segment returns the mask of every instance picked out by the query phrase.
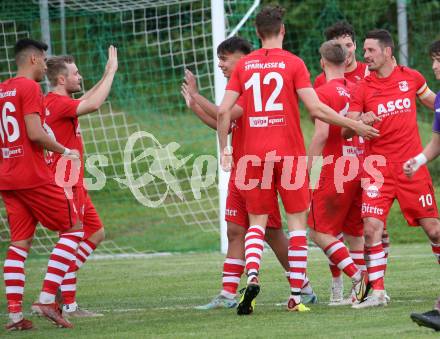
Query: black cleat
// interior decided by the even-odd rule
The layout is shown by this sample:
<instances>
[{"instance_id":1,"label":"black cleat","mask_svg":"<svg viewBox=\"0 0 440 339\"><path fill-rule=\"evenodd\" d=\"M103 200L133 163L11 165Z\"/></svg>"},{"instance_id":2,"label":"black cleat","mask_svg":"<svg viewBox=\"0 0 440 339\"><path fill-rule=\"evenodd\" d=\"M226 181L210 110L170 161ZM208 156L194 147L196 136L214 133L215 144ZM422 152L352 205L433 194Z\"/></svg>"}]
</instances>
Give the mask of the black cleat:
<instances>
[{"instance_id":1,"label":"black cleat","mask_svg":"<svg viewBox=\"0 0 440 339\"><path fill-rule=\"evenodd\" d=\"M428 327L433 329L436 331L440 331L440 315L439 311L435 310L433 310L423 313L413 313L410 315L411 319L415 322L420 326Z\"/></svg>"},{"instance_id":2,"label":"black cleat","mask_svg":"<svg viewBox=\"0 0 440 339\"><path fill-rule=\"evenodd\" d=\"M257 284L249 284L246 288L243 294L237 307L237 314L240 315L248 315L252 313L254 309L255 305L255 299L259 293L260 291L260 286Z\"/></svg>"}]
</instances>

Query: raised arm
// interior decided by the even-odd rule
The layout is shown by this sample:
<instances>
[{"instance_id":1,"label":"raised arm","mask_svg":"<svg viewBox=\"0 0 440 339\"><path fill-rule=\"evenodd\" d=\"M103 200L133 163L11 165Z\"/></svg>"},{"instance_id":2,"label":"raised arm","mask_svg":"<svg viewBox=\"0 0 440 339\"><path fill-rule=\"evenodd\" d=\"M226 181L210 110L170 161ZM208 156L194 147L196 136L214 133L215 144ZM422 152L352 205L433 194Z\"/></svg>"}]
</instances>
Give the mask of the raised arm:
<instances>
[{"instance_id":1,"label":"raised arm","mask_svg":"<svg viewBox=\"0 0 440 339\"><path fill-rule=\"evenodd\" d=\"M110 46L108 50L109 55L106 67L103 76L99 82L91 89L84 94L80 99L81 101L77 109L77 116L90 113L95 111L99 109L106 99L111 89L114 78L116 72L118 67L117 50L114 46Z\"/></svg>"},{"instance_id":2,"label":"raised arm","mask_svg":"<svg viewBox=\"0 0 440 339\"><path fill-rule=\"evenodd\" d=\"M181 93L185 100L187 107L193 111L198 117L201 121L211 128L215 130L217 130L217 119L212 118L212 117L203 110L201 106L196 103L194 99L188 92L188 90L186 85L185 82L182 86Z\"/></svg>"}]
</instances>

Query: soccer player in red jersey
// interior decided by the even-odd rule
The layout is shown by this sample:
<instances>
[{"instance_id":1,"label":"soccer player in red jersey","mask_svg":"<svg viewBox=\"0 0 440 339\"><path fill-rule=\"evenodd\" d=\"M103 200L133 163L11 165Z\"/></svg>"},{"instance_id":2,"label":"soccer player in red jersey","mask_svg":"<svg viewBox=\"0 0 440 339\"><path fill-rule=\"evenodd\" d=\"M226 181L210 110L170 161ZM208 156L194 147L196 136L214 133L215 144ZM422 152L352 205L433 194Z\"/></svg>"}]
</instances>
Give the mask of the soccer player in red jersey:
<instances>
[{"instance_id":1,"label":"soccer player in red jersey","mask_svg":"<svg viewBox=\"0 0 440 339\"><path fill-rule=\"evenodd\" d=\"M369 279L373 291L367 300L352 306L356 308L386 305L384 279L384 270L385 256L381 240L384 225L393 201L398 200L403 214L409 225L414 226L421 225L431 242L434 254L440 245L440 225L431 178L426 166L422 166L418 172L410 179L405 176L402 167L406 159L414 157L423 150L417 124L416 98L418 97L423 104L433 109L436 95L429 89L423 76L418 72L407 67L396 66L393 61L394 42L390 34L387 30L373 30L367 34L364 44L364 56L371 74L359 82L351 97L349 112L350 116L356 119L369 119L380 131L381 137L370 141L366 150L366 156L374 156L377 160L378 173L374 176L368 174L363 182L362 215L364 225L366 260ZM350 132L344 135L350 137Z\"/></svg>"},{"instance_id":2,"label":"soccer player in red jersey","mask_svg":"<svg viewBox=\"0 0 440 339\"><path fill-rule=\"evenodd\" d=\"M369 72L366 64L356 60L356 47L355 32L352 25L344 21L339 21L325 30L324 34L327 41L331 40L335 40L346 47L348 51L344 78L354 83L355 83L364 78ZM324 71L316 77L314 84L315 89L326 83L326 76Z\"/></svg>"},{"instance_id":3,"label":"soccer player in red jersey","mask_svg":"<svg viewBox=\"0 0 440 339\"><path fill-rule=\"evenodd\" d=\"M282 49L285 30L282 20L284 10L278 6L269 6L262 9L256 18L257 33L262 42L262 48L253 52L239 60L232 74L219 110L217 127L221 153L221 165L226 170L231 170L233 150L227 146L227 138L230 126L232 109L239 96L243 96L245 108L243 113L244 139L244 156L237 163L236 185L244 191L250 226L246 234L245 245L246 268L248 277L247 287L237 310L237 314L250 314L252 310L252 303L259 292L259 271L267 219L273 207L270 203L275 190L280 193L287 215L289 233L289 257L291 293L288 303L288 311L305 311L309 310L301 302L300 292L306 270L307 256L306 215L309 204L309 195L305 148L300 126L298 96L303 101L307 109L313 116L323 120L353 129L360 135L378 136L377 130L368 128L362 123L354 124L327 106L321 103L311 85L308 71L303 61L298 57ZM291 184L291 176L295 172L295 183ZM250 161L253 166L247 166Z\"/></svg>"},{"instance_id":4,"label":"soccer player in red jersey","mask_svg":"<svg viewBox=\"0 0 440 339\"><path fill-rule=\"evenodd\" d=\"M438 92L435 101L434 109L435 113L433 125L433 131L431 140L421 153L405 162L404 167L404 172L408 177L412 177L420 168L428 162L433 160L440 155L440 92ZM436 303L433 310L423 313L412 313L411 318L419 325L432 328L437 331L440 331L440 297ZM440 81L440 39L431 44L430 49L430 55L432 59L432 66L436 79ZM435 254L438 261L440 262L440 246L436 246Z\"/></svg>"},{"instance_id":5,"label":"soccer player in red jersey","mask_svg":"<svg viewBox=\"0 0 440 339\"><path fill-rule=\"evenodd\" d=\"M311 229L310 235L312 240L322 249L332 263L350 277L353 282L353 293L358 293L361 280L366 278L366 272L363 250L363 226L361 218L361 187L360 182L359 161L362 157L363 147L359 147L359 138L355 136L350 140L345 140L341 135L341 128L337 126L331 126L319 120L315 120L315 132L309 147L308 154L311 157L323 156L324 160L318 187L314 190L308 220L308 224ZM321 64L326 76L327 83L317 89L318 96L321 101L342 115L347 114L350 97L350 90L355 86L344 78L345 63L348 51L345 47L335 40L330 40L322 44L320 49L321 57ZM346 238L355 238L354 243L358 244L359 251L348 251L344 243L337 238L343 232ZM336 300L336 294L332 293L330 305L352 304L352 298L343 301L342 288L340 297ZM307 162L310 170L312 161ZM336 288L332 284L332 292Z\"/></svg>"},{"instance_id":6,"label":"soccer player in red jersey","mask_svg":"<svg viewBox=\"0 0 440 339\"><path fill-rule=\"evenodd\" d=\"M235 169L231 174L228 186L228 194L226 204L225 220L227 221L228 249L223 266L222 289L219 295L206 305L195 307L199 309L204 310L216 308L230 308L238 306L235 298L240 279L244 271L245 260L244 249L244 241L249 222L243 195L237 188L235 184ZM201 95L198 91L196 80L193 74L187 70L185 76L185 82L182 87L182 93L187 103L188 107L192 109L205 124L216 130L217 116L217 106ZM269 217L267 231L265 235L265 239L271 247L285 270L289 278L288 250L288 241L282 229L277 197L273 196L274 211ZM220 44L217 49L219 60L219 66L222 70L226 78L229 78L238 60L251 52L252 47L248 41L239 37L231 37ZM240 156L243 138L242 118L240 117L232 123L232 145L235 150L234 159L238 160ZM307 278L301 291L304 303L314 303L318 301ZM242 112L239 101L235 108Z\"/></svg>"},{"instance_id":7,"label":"soccer player in red jersey","mask_svg":"<svg viewBox=\"0 0 440 339\"><path fill-rule=\"evenodd\" d=\"M72 327L71 323L62 317L55 301L55 295L74 256L83 235L82 225L77 220L76 208L71 200L67 197L63 188L55 184L54 176L44 161L44 149L76 159L80 156L78 151L68 149L50 138L42 127L45 115L44 98L38 82L42 80L46 71L45 54L48 45L31 39L22 39L15 44L15 60L18 67L17 76L0 83L0 107L2 111L2 117L0 125L1 149L0 172L0 192L7 212L11 239L4 265L4 278L10 323L5 327L9 330L26 330L32 328L32 322L23 318L22 306L25 277L24 266L38 221L50 230L59 232L60 237L51 254L38 303L33 304L43 315L61 327Z\"/></svg>"},{"instance_id":8,"label":"soccer player in red jersey","mask_svg":"<svg viewBox=\"0 0 440 339\"><path fill-rule=\"evenodd\" d=\"M45 97L47 128L55 139L68 147L78 149L81 157L81 166L78 179L73 187L73 195L80 212L79 216L84 226L84 237L79 245L75 261L66 275L61 286L61 291L63 299L63 314L67 317L92 317L102 315L78 307L76 300L76 272L85 262L91 254L105 237L103 225L83 183L84 175L83 157L84 149L80 126L78 118L83 115L91 113L99 109L106 99L111 89L114 77L118 67L117 48L110 46L108 52L108 61L102 79L79 99L73 99L72 94L81 91L81 76L72 56L57 56L50 58L47 62L47 76L50 82L51 90ZM61 157L55 153L48 157L49 165L55 174ZM68 170L64 177L70 178L71 174Z\"/></svg>"}]
</instances>

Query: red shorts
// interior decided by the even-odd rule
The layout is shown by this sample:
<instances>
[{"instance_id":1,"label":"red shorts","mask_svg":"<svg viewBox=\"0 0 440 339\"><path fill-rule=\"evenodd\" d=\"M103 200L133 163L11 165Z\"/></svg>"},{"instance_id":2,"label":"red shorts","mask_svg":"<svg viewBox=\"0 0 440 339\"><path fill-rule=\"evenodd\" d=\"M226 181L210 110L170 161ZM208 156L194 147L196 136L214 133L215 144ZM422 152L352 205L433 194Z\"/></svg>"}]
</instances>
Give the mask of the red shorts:
<instances>
[{"instance_id":1,"label":"red shorts","mask_svg":"<svg viewBox=\"0 0 440 339\"><path fill-rule=\"evenodd\" d=\"M306 163L306 157L301 157L302 161L298 161L298 157L289 157L295 159L292 161L286 158L278 162L263 162L261 165L255 166L248 164L244 181L239 179L238 172L235 182L238 188L244 192L244 196L248 213L259 215L264 214L270 214L274 212L273 198L277 192L279 193L285 209L287 213L298 213L308 209L310 199L309 180ZM249 185L246 187L242 184Z\"/></svg>"},{"instance_id":2,"label":"red shorts","mask_svg":"<svg viewBox=\"0 0 440 339\"><path fill-rule=\"evenodd\" d=\"M33 237L37 223L39 222L45 227L53 231L64 232L73 227L77 221L77 209L72 200L67 198L64 189L54 184L47 184L35 188L11 191L1 191L2 197L7 213L11 237L11 241L18 241L28 239Z\"/></svg>"},{"instance_id":3,"label":"red shorts","mask_svg":"<svg viewBox=\"0 0 440 339\"><path fill-rule=\"evenodd\" d=\"M232 174L228 186L228 193L226 203L225 219L227 222L231 222L246 228L250 227L249 226L249 220L243 193L242 191L239 191L235 184L234 176ZM281 215L280 214L277 196L276 197L276 193L271 199L273 206L272 211L269 215L267 225L268 228L281 229L282 227Z\"/></svg>"},{"instance_id":4,"label":"red shorts","mask_svg":"<svg viewBox=\"0 0 440 339\"><path fill-rule=\"evenodd\" d=\"M378 219L385 222L390 210L395 198L398 200L402 213L410 226L419 226L419 219L426 218L439 218L432 181L427 167L423 166L416 172L412 178L407 178L403 172L403 163L388 163L386 167L381 167L377 168L381 173L384 179L375 183L371 176L364 176L370 179L371 183L362 185L364 186L362 198L362 218L371 217Z\"/></svg>"},{"instance_id":5,"label":"red shorts","mask_svg":"<svg viewBox=\"0 0 440 339\"><path fill-rule=\"evenodd\" d=\"M103 227L103 225L86 189L83 187L74 187L73 189L75 204L75 206L78 206L78 215L80 220L83 224L84 234L84 239L88 239L92 235Z\"/></svg>"},{"instance_id":6,"label":"red shorts","mask_svg":"<svg viewBox=\"0 0 440 339\"><path fill-rule=\"evenodd\" d=\"M308 218L308 225L317 232L333 235L335 237L341 233L347 234L351 236L358 237L363 236L363 225L361 217L362 194L362 190L360 182L355 180L343 183L343 193L338 193L333 178L328 177L324 178L321 177L318 188L313 192L310 212Z\"/></svg>"}]
</instances>

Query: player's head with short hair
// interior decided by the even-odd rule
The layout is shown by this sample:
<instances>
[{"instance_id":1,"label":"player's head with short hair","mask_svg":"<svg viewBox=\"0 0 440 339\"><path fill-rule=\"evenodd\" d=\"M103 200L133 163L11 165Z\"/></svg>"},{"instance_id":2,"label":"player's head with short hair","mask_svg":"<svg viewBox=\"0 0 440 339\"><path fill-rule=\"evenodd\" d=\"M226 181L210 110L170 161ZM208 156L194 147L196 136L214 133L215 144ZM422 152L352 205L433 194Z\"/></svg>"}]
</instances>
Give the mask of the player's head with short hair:
<instances>
[{"instance_id":1,"label":"player's head with short hair","mask_svg":"<svg viewBox=\"0 0 440 339\"><path fill-rule=\"evenodd\" d=\"M394 42L390 32L384 29L376 29L367 33L364 44L364 56L365 60L368 65L368 70L375 71L381 68L385 64L390 62L394 63L393 53L394 51Z\"/></svg>"},{"instance_id":2,"label":"player's head with short hair","mask_svg":"<svg viewBox=\"0 0 440 339\"><path fill-rule=\"evenodd\" d=\"M46 57L46 52L49 46L43 42L27 38L25 38L17 41L14 48L15 60L19 70L25 68L30 70L35 81L41 81L44 77L46 70L46 65L45 61Z\"/></svg>"},{"instance_id":3,"label":"player's head with short hair","mask_svg":"<svg viewBox=\"0 0 440 339\"><path fill-rule=\"evenodd\" d=\"M330 40L323 43L319 50L322 59L327 63L337 66L343 66L345 69L345 64L348 52L345 46L334 40Z\"/></svg>"},{"instance_id":4,"label":"player's head with short hair","mask_svg":"<svg viewBox=\"0 0 440 339\"><path fill-rule=\"evenodd\" d=\"M67 55L63 55L59 56L53 56L47 60L47 76L52 87L62 86L69 94L75 93L81 91L81 81L82 79L74 60L73 56Z\"/></svg>"},{"instance_id":5,"label":"player's head with short hair","mask_svg":"<svg viewBox=\"0 0 440 339\"><path fill-rule=\"evenodd\" d=\"M348 68L353 65L356 61L355 53L356 49L355 33L354 29L352 25L345 21L339 21L334 24L326 29L324 33L325 37L327 41L334 40L345 46L348 50L346 67Z\"/></svg>"},{"instance_id":6,"label":"player's head with short hair","mask_svg":"<svg viewBox=\"0 0 440 339\"><path fill-rule=\"evenodd\" d=\"M252 45L246 39L239 37L235 36L225 40L217 46L217 53L219 60L218 66L224 73L225 77L229 78L237 62L241 57L250 53L252 49Z\"/></svg>"},{"instance_id":7,"label":"player's head with short hair","mask_svg":"<svg viewBox=\"0 0 440 339\"><path fill-rule=\"evenodd\" d=\"M280 6L276 5L265 6L256 16L255 24L258 36L263 40L276 37L280 34L284 34L284 30L283 17L285 13L285 9Z\"/></svg>"},{"instance_id":8,"label":"player's head with short hair","mask_svg":"<svg viewBox=\"0 0 440 339\"><path fill-rule=\"evenodd\" d=\"M436 77L437 80L440 80L440 39L435 41L431 44L429 51L429 53L432 59L433 65L432 63L432 68Z\"/></svg>"}]
</instances>

